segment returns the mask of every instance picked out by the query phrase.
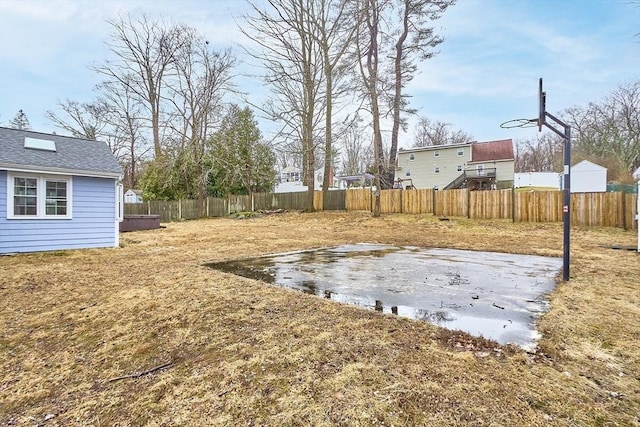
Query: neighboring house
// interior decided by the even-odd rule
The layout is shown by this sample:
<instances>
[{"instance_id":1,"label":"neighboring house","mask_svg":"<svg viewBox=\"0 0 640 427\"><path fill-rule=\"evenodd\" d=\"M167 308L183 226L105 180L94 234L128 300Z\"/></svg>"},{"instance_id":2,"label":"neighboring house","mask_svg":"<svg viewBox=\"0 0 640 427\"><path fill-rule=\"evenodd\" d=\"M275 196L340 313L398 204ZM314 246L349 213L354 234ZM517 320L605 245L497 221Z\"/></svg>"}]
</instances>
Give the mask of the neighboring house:
<instances>
[{"instance_id":1,"label":"neighboring house","mask_svg":"<svg viewBox=\"0 0 640 427\"><path fill-rule=\"evenodd\" d=\"M124 194L124 202L127 203L136 204L143 203L142 191L141 190L133 189L128 189Z\"/></svg>"},{"instance_id":2,"label":"neighboring house","mask_svg":"<svg viewBox=\"0 0 640 427\"><path fill-rule=\"evenodd\" d=\"M440 190L456 188L486 189L505 188L513 186L515 160L512 139L484 142L476 142L405 149L398 152L398 158L396 178L403 179L411 179L414 188L432 188Z\"/></svg>"},{"instance_id":3,"label":"neighboring house","mask_svg":"<svg viewBox=\"0 0 640 427\"><path fill-rule=\"evenodd\" d=\"M276 193L299 192L306 191L307 187L303 183L302 169L292 166L288 166L280 171L277 175L278 179L274 191ZM321 190L324 176L324 168L319 168L314 173L314 190ZM332 187L336 177L332 175L329 186Z\"/></svg>"},{"instance_id":4,"label":"neighboring house","mask_svg":"<svg viewBox=\"0 0 640 427\"><path fill-rule=\"evenodd\" d=\"M367 173L356 175L350 175L335 177L337 189L345 189L355 187L355 188L362 187L372 187L374 184L375 175Z\"/></svg>"},{"instance_id":5,"label":"neighboring house","mask_svg":"<svg viewBox=\"0 0 640 427\"><path fill-rule=\"evenodd\" d=\"M607 178L607 168L604 167L591 162L587 160L584 160L571 167L570 188L571 193L604 192L606 192Z\"/></svg>"},{"instance_id":6,"label":"neighboring house","mask_svg":"<svg viewBox=\"0 0 640 427\"><path fill-rule=\"evenodd\" d=\"M0 127L0 253L26 252L119 246L119 222L122 216L122 188L119 184L122 170L106 143L75 138Z\"/></svg>"},{"instance_id":7,"label":"neighboring house","mask_svg":"<svg viewBox=\"0 0 640 427\"><path fill-rule=\"evenodd\" d=\"M526 188L531 187L555 189L559 190L561 187L561 175L554 172L529 172L525 173L514 173L514 188Z\"/></svg>"},{"instance_id":8,"label":"neighboring house","mask_svg":"<svg viewBox=\"0 0 640 427\"><path fill-rule=\"evenodd\" d=\"M278 183L293 182L302 182L302 170L293 166L287 166L278 173Z\"/></svg>"}]
</instances>

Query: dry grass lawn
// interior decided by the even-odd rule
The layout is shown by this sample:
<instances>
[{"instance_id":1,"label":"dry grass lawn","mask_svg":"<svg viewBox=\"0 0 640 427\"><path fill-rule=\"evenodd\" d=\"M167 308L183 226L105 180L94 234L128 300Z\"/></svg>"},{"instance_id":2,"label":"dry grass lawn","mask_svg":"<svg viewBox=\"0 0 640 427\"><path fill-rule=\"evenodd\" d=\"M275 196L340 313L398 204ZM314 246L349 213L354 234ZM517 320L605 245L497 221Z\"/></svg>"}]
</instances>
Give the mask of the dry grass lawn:
<instances>
[{"instance_id":1,"label":"dry grass lawn","mask_svg":"<svg viewBox=\"0 0 640 427\"><path fill-rule=\"evenodd\" d=\"M536 355L443 329L422 322L376 313L206 268L206 262L349 243L370 242L556 256L562 255L562 224L515 224L505 221L438 220L432 216L387 215L375 219L368 213L335 213L286 213L241 220L225 218L166 224L164 229L123 234L121 249L84 250L0 257L0 425L105 425L328 426L391 426L640 425L640 256L634 252L605 248L611 244L636 245L636 232L608 228L572 229L572 279L550 295L551 308L538 324L544 336Z\"/></svg>"}]
</instances>

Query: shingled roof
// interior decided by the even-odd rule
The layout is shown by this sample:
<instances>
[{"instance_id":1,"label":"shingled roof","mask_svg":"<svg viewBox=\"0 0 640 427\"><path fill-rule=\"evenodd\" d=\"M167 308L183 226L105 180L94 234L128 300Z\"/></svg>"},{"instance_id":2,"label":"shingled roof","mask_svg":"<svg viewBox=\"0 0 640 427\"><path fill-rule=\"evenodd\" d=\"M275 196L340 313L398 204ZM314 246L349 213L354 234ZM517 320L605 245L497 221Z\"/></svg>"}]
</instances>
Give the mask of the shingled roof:
<instances>
[{"instance_id":1,"label":"shingled roof","mask_svg":"<svg viewBox=\"0 0 640 427\"><path fill-rule=\"evenodd\" d=\"M91 176L112 177L116 178L122 175L122 169L107 144L103 142L37 132L0 127L0 169L17 169L36 172L52 172ZM30 148L25 148L25 139L52 141L55 145L55 151Z\"/></svg>"},{"instance_id":2,"label":"shingled roof","mask_svg":"<svg viewBox=\"0 0 640 427\"><path fill-rule=\"evenodd\" d=\"M500 160L514 160L513 142L510 138L505 140L473 143L472 146L472 155L471 162L495 161Z\"/></svg>"}]
</instances>

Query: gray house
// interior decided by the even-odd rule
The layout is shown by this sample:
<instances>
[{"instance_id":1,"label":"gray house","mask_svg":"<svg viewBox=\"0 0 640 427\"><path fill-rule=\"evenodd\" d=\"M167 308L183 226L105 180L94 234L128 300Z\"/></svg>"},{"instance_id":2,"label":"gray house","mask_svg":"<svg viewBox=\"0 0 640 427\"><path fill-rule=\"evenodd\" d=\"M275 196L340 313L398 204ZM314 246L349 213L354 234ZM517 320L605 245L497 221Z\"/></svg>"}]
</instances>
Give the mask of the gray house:
<instances>
[{"instance_id":1,"label":"gray house","mask_svg":"<svg viewBox=\"0 0 640 427\"><path fill-rule=\"evenodd\" d=\"M106 144L102 142L0 127L0 253L27 252L83 248L114 247L119 246L119 222L122 217L122 188L119 182L122 175L122 169Z\"/></svg>"}]
</instances>

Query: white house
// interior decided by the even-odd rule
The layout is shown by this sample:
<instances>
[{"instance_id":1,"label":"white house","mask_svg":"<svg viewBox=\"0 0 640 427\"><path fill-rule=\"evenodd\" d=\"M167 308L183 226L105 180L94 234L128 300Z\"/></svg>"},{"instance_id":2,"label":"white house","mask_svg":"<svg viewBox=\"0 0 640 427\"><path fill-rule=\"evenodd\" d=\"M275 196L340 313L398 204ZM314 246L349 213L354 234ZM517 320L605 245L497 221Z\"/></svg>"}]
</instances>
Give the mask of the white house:
<instances>
[{"instance_id":1,"label":"white house","mask_svg":"<svg viewBox=\"0 0 640 427\"><path fill-rule=\"evenodd\" d=\"M124 202L130 204L132 204L143 203L142 192L141 190L132 189L128 189L124 194Z\"/></svg>"},{"instance_id":2,"label":"white house","mask_svg":"<svg viewBox=\"0 0 640 427\"><path fill-rule=\"evenodd\" d=\"M282 169L278 174L278 181L273 192L278 193L298 192L307 191L307 187L303 183L302 169L292 166L288 166ZM314 171L314 190L321 190L324 176L324 168L321 168ZM332 175L329 186L332 187L336 177Z\"/></svg>"},{"instance_id":3,"label":"white house","mask_svg":"<svg viewBox=\"0 0 640 427\"><path fill-rule=\"evenodd\" d=\"M123 171L106 143L82 139L0 127L0 253L29 252L119 246L119 223L122 219L122 186L118 183Z\"/></svg>"},{"instance_id":4,"label":"white house","mask_svg":"<svg viewBox=\"0 0 640 427\"><path fill-rule=\"evenodd\" d=\"M572 193L601 192L606 192L607 176L607 168L604 167L591 162L587 160L584 160L571 167L571 177L570 188Z\"/></svg>"}]
</instances>

